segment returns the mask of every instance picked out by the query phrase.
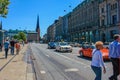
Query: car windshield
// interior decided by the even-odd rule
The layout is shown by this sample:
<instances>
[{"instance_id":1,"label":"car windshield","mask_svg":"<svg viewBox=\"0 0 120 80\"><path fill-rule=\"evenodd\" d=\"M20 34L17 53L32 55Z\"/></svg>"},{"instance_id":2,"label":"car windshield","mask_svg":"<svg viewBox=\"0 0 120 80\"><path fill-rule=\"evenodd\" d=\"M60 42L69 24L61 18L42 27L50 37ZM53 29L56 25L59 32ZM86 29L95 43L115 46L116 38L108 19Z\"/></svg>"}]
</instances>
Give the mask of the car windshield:
<instances>
[{"instance_id":1,"label":"car windshield","mask_svg":"<svg viewBox=\"0 0 120 80\"><path fill-rule=\"evenodd\" d=\"M50 44L56 44L54 42L50 42Z\"/></svg>"},{"instance_id":2,"label":"car windshield","mask_svg":"<svg viewBox=\"0 0 120 80\"><path fill-rule=\"evenodd\" d=\"M60 45L65 46L63 45L68 45L68 43L60 43Z\"/></svg>"}]
</instances>

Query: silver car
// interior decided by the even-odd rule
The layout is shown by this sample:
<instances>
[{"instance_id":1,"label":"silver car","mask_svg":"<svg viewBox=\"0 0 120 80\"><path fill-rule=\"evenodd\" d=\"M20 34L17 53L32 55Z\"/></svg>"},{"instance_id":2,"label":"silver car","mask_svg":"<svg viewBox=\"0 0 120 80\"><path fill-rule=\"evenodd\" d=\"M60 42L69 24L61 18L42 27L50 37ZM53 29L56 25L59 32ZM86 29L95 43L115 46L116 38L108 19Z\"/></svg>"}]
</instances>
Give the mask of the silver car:
<instances>
[{"instance_id":1,"label":"silver car","mask_svg":"<svg viewBox=\"0 0 120 80\"><path fill-rule=\"evenodd\" d=\"M56 51L65 52L72 52L72 47L70 45L69 46L67 42L57 42L56 45Z\"/></svg>"}]
</instances>

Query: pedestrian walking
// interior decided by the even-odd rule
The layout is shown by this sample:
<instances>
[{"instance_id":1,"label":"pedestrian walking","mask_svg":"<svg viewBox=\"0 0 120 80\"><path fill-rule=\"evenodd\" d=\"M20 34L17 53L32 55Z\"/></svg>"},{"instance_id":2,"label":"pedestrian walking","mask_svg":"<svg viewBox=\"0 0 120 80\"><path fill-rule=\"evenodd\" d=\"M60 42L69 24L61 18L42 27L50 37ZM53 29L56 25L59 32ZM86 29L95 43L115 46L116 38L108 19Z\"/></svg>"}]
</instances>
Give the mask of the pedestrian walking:
<instances>
[{"instance_id":1,"label":"pedestrian walking","mask_svg":"<svg viewBox=\"0 0 120 80\"><path fill-rule=\"evenodd\" d=\"M20 48L20 43L18 41L15 45L16 50L16 54L19 54Z\"/></svg>"},{"instance_id":2,"label":"pedestrian walking","mask_svg":"<svg viewBox=\"0 0 120 80\"><path fill-rule=\"evenodd\" d=\"M22 44L24 48L24 41L22 41Z\"/></svg>"},{"instance_id":3,"label":"pedestrian walking","mask_svg":"<svg viewBox=\"0 0 120 80\"><path fill-rule=\"evenodd\" d=\"M102 54L102 52L100 51L103 47L103 42L99 41L95 43L96 50L95 48L92 53L92 58L91 67L94 72L96 76L94 80L103 80L101 79L102 75L102 66L103 68L103 72L106 73L106 71L103 59Z\"/></svg>"},{"instance_id":4,"label":"pedestrian walking","mask_svg":"<svg viewBox=\"0 0 120 80\"><path fill-rule=\"evenodd\" d=\"M109 80L119 80L117 78L120 73L120 61L119 63L120 57L120 35L119 34L115 34L114 37L114 41L110 43L109 48L109 56L112 63L113 69L113 74L110 78L109 76Z\"/></svg>"},{"instance_id":5,"label":"pedestrian walking","mask_svg":"<svg viewBox=\"0 0 120 80\"><path fill-rule=\"evenodd\" d=\"M5 53L5 58L7 59L9 47L9 41L7 39L4 43L4 47Z\"/></svg>"},{"instance_id":6,"label":"pedestrian walking","mask_svg":"<svg viewBox=\"0 0 120 80\"><path fill-rule=\"evenodd\" d=\"M2 51L2 44L0 42L0 51Z\"/></svg>"},{"instance_id":7,"label":"pedestrian walking","mask_svg":"<svg viewBox=\"0 0 120 80\"><path fill-rule=\"evenodd\" d=\"M15 41L12 39L10 42L10 43L11 55L14 55L14 51Z\"/></svg>"}]
</instances>

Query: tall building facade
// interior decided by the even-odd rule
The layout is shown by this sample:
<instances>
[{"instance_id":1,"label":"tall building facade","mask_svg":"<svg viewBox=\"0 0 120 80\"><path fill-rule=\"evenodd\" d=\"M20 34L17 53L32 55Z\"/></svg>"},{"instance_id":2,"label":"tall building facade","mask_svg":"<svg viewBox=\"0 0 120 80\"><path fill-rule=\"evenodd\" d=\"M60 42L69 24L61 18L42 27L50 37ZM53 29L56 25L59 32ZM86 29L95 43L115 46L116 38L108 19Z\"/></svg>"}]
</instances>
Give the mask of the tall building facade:
<instances>
[{"instance_id":1,"label":"tall building facade","mask_svg":"<svg viewBox=\"0 0 120 80\"><path fill-rule=\"evenodd\" d=\"M37 33L38 38L37 39L39 43L40 41L40 29L39 20L39 16L38 14L37 18L36 31L38 34Z\"/></svg>"},{"instance_id":2,"label":"tall building facade","mask_svg":"<svg viewBox=\"0 0 120 80\"><path fill-rule=\"evenodd\" d=\"M59 17L59 19L54 21L54 23L48 27L47 32L47 37L48 35L47 39L48 37L48 41L69 41L68 32L68 15L66 15L62 17Z\"/></svg>"},{"instance_id":3,"label":"tall building facade","mask_svg":"<svg viewBox=\"0 0 120 80\"><path fill-rule=\"evenodd\" d=\"M48 27L47 32L47 40L48 42L53 41L55 41L55 24L54 23Z\"/></svg>"},{"instance_id":4,"label":"tall building facade","mask_svg":"<svg viewBox=\"0 0 120 80\"><path fill-rule=\"evenodd\" d=\"M67 14L62 17L63 19L63 27L62 25L63 29L62 32L63 30L63 34L62 37L64 41L68 41L69 43L70 39L68 31L68 17L69 13Z\"/></svg>"},{"instance_id":5,"label":"tall building facade","mask_svg":"<svg viewBox=\"0 0 120 80\"><path fill-rule=\"evenodd\" d=\"M99 6L99 0L86 0L84 1L80 4L74 9L73 10L70 14L68 18L68 29L70 36L70 41L75 42L80 42L80 43L84 41L85 42L94 42L98 40L99 38L98 39L99 34L98 36L98 30L97 32L99 25L99 8L98 10Z\"/></svg>"},{"instance_id":6,"label":"tall building facade","mask_svg":"<svg viewBox=\"0 0 120 80\"><path fill-rule=\"evenodd\" d=\"M55 40L59 41L59 40L63 39L67 39L67 41L74 42L80 42L78 43L87 42L95 42L99 40L105 42L111 42L113 39L113 35L116 34L120 34L120 0L85 0L81 3L71 11L71 12L64 16L59 18L57 22L55 24Z\"/></svg>"},{"instance_id":7,"label":"tall building facade","mask_svg":"<svg viewBox=\"0 0 120 80\"><path fill-rule=\"evenodd\" d=\"M113 35L115 34L119 34L120 32L120 25L119 27L120 20L119 15L120 17L119 11L120 9L119 4L119 0L104 0L100 2L99 7L99 12L100 16L99 14L100 19L99 17L100 21L100 24L99 29L100 39L105 42L111 42L113 39Z\"/></svg>"},{"instance_id":8,"label":"tall building facade","mask_svg":"<svg viewBox=\"0 0 120 80\"><path fill-rule=\"evenodd\" d=\"M55 41L62 41L63 39L63 18L61 17L59 17L58 21L55 23L56 29Z\"/></svg>"}]
</instances>

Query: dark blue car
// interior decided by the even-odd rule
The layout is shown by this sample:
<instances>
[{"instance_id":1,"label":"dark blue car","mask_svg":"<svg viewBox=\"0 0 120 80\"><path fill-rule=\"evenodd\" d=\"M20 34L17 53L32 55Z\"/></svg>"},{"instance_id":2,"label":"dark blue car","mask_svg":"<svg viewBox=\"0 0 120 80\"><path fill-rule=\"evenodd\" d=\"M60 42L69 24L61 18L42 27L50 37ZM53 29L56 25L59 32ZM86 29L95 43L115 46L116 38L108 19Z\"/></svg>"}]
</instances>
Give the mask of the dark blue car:
<instances>
[{"instance_id":1,"label":"dark blue car","mask_svg":"<svg viewBox=\"0 0 120 80\"><path fill-rule=\"evenodd\" d=\"M48 49L55 49L56 45L56 43L54 42L49 42L48 45Z\"/></svg>"}]
</instances>

